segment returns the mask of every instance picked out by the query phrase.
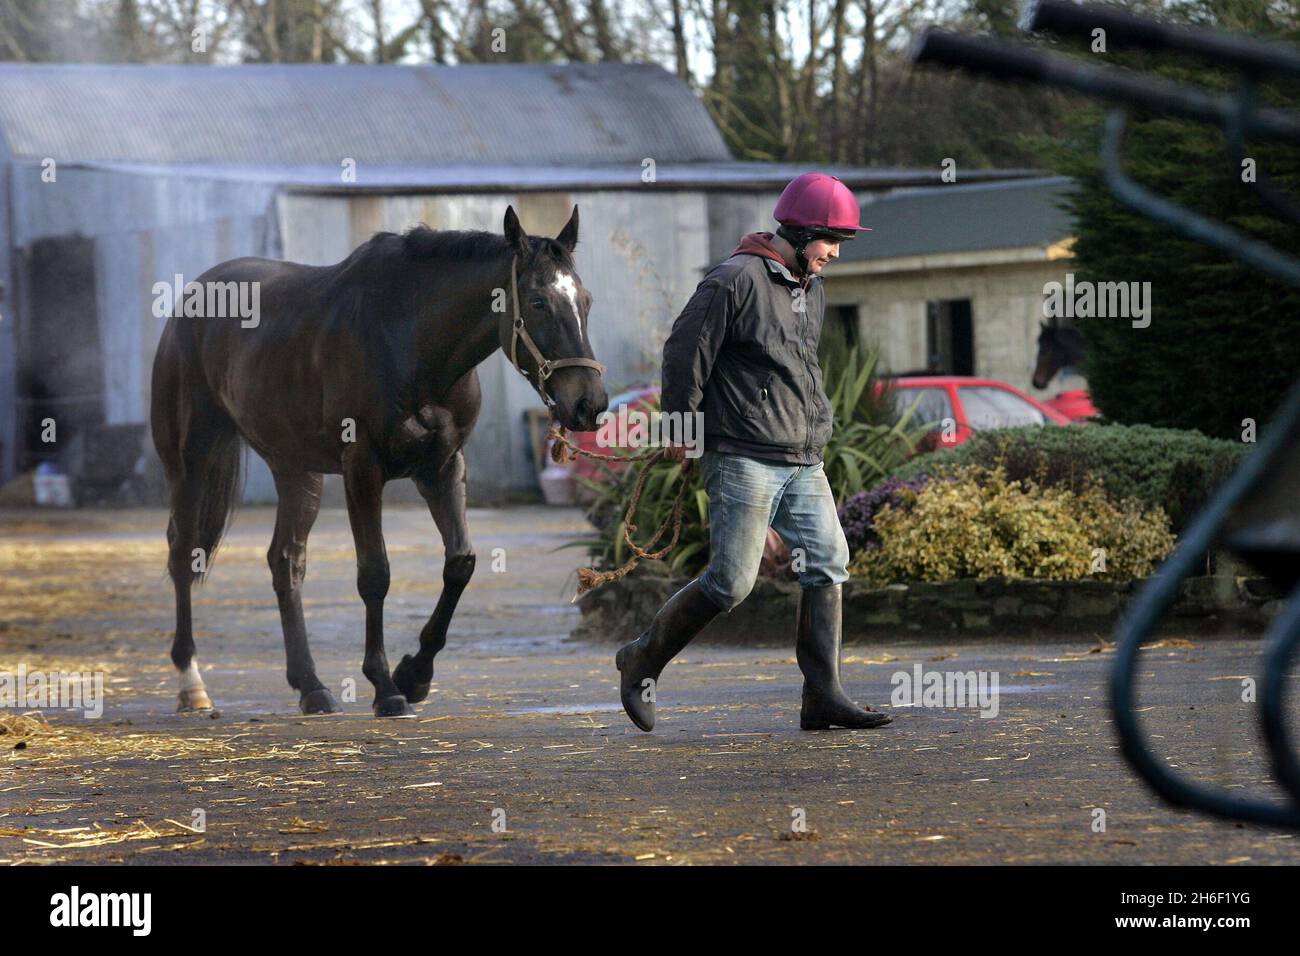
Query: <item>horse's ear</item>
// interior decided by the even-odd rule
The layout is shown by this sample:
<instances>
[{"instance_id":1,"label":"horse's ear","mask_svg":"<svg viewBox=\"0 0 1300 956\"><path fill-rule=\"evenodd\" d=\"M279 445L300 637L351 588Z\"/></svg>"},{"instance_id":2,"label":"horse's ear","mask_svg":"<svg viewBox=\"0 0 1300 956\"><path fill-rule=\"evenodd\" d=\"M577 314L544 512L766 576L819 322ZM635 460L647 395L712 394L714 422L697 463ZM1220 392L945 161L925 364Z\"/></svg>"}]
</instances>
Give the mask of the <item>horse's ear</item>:
<instances>
[{"instance_id":1,"label":"horse's ear","mask_svg":"<svg viewBox=\"0 0 1300 956\"><path fill-rule=\"evenodd\" d=\"M512 205L508 205L504 219L504 236L518 254L525 255L529 252L530 246L529 240L514 210Z\"/></svg>"},{"instance_id":2,"label":"horse's ear","mask_svg":"<svg viewBox=\"0 0 1300 956\"><path fill-rule=\"evenodd\" d=\"M575 248L578 240L579 224L579 216L578 207L575 203L570 219L557 237L557 241L571 253Z\"/></svg>"}]
</instances>

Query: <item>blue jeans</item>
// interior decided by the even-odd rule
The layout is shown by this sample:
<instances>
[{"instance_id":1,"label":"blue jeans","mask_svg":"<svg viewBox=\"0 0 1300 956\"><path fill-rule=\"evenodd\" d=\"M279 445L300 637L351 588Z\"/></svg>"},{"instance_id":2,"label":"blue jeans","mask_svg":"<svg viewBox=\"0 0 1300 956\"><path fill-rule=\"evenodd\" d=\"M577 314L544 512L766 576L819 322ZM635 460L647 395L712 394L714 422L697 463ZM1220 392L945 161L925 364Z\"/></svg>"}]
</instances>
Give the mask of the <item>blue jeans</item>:
<instances>
[{"instance_id":1,"label":"blue jeans","mask_svg":"<svg viewBox=\"0 0 1300 956\"><path fill-rule=\"evenodd\" d=\"M698 462L710 503L710 563L700 578L700 589L724 611L730 611L748 596L757 578L769 526L775 529L790 549L802 588L832 586L848 580L849 550L823 464L797 465L761 461L739 455L705 450Z\"/></svg>"}]
</instances>

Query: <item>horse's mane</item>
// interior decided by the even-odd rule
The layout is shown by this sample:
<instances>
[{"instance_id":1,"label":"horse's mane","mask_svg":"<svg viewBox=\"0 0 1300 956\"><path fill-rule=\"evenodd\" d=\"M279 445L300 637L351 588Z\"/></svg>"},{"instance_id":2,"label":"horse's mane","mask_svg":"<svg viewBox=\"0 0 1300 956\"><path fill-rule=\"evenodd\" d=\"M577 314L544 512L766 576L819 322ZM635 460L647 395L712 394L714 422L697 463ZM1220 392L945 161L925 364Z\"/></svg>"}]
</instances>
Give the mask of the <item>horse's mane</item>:
<instances>
[{"instance_id":1,"label":"horse's mane","mask_svg":"<svg viewBox=\"0 0 1300 956\"><path fill-rule=\"evenodd\" d=\"M1043 341L1054 342L1064 345L1086 344L1082 334L1077 328L1065 326L1044 325L1040 337Z\"/></svg>"},{"instance_id":2,"label":"horse's mane","mask_svg":"<svg viewBox=\"0 0 1300 956\"><path fill-rule=\"evenodd\" d=\"M395 274L410 267L411 263L438 260L469 263L478 260L489 260L509 254L510 244L503 235L480 230L436 230L418 224L402 233L378 232L359 246L344 261L323 270L327 298L352 299L354 305L361 286L387 285ZM553 238L529 237L532 254L529 262L535 262L544 255L557 265L570 269L574 267L572 255L566 247Z\"/></svg>"},{"instance_id":3,"label":"horse's mane","mask_svg":"<svg viewBox=\"0 0 1300 956\"><path fill-rule=\"evenodd\" d=\"M508 242L504 236L497 233L478 230L436 230L421 224L410 228L400 235L390 232L379 232L372 238L371 243L400 241L400 247L405 256L415 259L439 258L450 259L466 259L487 258L502 254L508 250ZM573 262L570 251L555 239L539 236L530 238L533 255L545 254L558 264L572 268Z\"/></svg>"},{"instance_id":4,"label":"horse's mane","mask_svg":"<svg viewBox=\"0 0 1300 956\"><path fill-rule=\"evenodd\" d=\"M415 259L437 258L454 259L470 259L492 257L502 254L507 249L507 241L503 235L479 230L435 230L423 225L416 225L400 235L389 232L377 233L372 242L385 241L396 239L400 241L402 251L407 257Z\"/></svg>"}]
</instances>

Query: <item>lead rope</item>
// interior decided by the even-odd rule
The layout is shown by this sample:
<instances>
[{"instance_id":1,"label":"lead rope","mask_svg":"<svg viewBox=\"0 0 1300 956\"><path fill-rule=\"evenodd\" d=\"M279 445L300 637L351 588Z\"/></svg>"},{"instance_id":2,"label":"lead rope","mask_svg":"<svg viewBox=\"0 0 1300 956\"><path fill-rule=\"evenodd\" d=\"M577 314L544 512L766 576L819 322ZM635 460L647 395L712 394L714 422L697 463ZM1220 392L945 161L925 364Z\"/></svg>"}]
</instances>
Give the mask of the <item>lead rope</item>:
<instances>
[{"instance_id":1,"label":"lead rope","mask_svg":"<svg viewBox=\"0 0 1300 956\"><path fill-rule=\"evenodd\" d=\"M555 441L551 449L552 460L558 464L570 462L573 454L599 461L645 462L637 478L627 510L623 518L623 537L633 554L622 567L608 571L598 571L590 566L577 569L578 587L570 603L574 602L585 593L609 582L622 579L643 560L660 560L675 548L680 536L685 493L689 485L688 479L693 467L693 460L683 460L679 486L670 517L665 520L643 547L635 543L631 536L637 529L632 520L637 508L646 479L651 470L665 455L665 449L642 452L632 455L601 454L577 447L567 438L564 427L553 421L547 436ZM650 551L659 541L672 523L672 539L657 551Z\"/></svg>"}]
</instances>

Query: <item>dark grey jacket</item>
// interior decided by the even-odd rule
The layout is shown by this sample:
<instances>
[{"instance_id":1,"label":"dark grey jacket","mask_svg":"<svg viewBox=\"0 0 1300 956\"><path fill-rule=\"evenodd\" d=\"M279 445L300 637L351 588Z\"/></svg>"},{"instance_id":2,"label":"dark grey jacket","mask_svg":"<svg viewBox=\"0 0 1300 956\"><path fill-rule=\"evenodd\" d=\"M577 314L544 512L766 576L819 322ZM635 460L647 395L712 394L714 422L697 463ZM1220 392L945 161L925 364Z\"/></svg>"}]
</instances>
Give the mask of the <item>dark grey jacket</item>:
<instances>
[{"instance_id":1,"label":"dark grey jacket","mask_svg":"<svg viewBox=\"0 0 1300 956\"><path fill-rule=\"evenodd\" d=\"M736 254L709 271L674 324L663 351L661 404L664 412L703 413L705 448L789 463L812 464L819 461L832 430L832 414L817 356L825 306L821 277L811 276L802 285L782 263L754 254Z\"/></svg>"}]
</instances>

